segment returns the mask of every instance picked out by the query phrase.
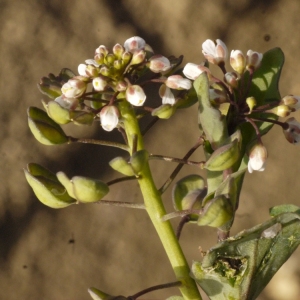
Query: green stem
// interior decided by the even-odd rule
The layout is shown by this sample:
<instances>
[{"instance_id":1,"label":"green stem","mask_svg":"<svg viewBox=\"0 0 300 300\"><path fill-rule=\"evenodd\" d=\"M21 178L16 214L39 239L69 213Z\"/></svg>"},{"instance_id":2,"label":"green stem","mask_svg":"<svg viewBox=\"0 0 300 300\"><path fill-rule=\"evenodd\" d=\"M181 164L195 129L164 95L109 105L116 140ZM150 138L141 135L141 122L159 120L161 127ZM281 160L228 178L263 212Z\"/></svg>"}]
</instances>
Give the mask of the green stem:
<instances>
[{"instance_id":1,"label":"green stem","mask_svg":"<svg viewBox=\"0 0 300 300\"><path fill-rule=\"evenodd\" d=\"M189 300L196 299L201 300L201 297L195 282L190 276L190 269L170 222L168 221L162 221L161 219L166 213L160 193L154 183L148 161L143 167L139 175L138 180L147 212L157 232L171 264L177 279L182 282L182 286L179 288L184 298ZM144 145L138 122L132 107L126 100L119 103L119 109L123 119L125 129L129 143L130 150L133 147L132 140L133 135L137 137L137 151L144 149Z\"/></svg>"}]
</instances>

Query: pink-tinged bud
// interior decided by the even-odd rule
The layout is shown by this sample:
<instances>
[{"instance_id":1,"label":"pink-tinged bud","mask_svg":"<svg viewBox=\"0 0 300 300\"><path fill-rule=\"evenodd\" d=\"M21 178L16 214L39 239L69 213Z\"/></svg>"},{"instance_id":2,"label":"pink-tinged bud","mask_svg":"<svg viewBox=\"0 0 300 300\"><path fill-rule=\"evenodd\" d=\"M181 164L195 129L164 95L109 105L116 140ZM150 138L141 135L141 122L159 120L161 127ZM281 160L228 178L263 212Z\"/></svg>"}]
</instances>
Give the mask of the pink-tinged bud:
<instances>
[{"instance_id":1,"label":"pink-tinged bud","mask_svg":"<svg viewBox=\"0 0 300 300\"><path fill-rule=\"evenodd\" d=\"M133 52L137 50L140 50L145 48L146 44L145 40L140 37L136 36L134 37L132 37L126 40L124 44L124 49L125 47L126 51Z\"/></svg>"},{"instance_id":2,"label":"pink-tinged bud","mask_svg":"<svg viewBox=\"0 0 300 300\"><path fill-rule=\"evenodd\" d=\"M233 72L228 72L224 75L224 79L227 84L231 87L235 89L238 87L238 83L239 77L237 73Z\"/></svg>"},{"instance_id":3,"label":"pink-tinged bud","mask_svg":"<svg viewBox=\"0 0 300 300\"><path fill-rule=\"evenodd\" d=\"M111 70L105 65L103 65L100 69L99 73L104 76L109 77L111 74Z\"/></svg>"},{"instance_id":4,"label":"pink-tinged bud","mask_svg":"<svg viewBox=\"0 0 300 300\"><path fill-rule=\"evenodd\" d=\"M130 64L130 65L134 65L142 63L145 59L146 55L146 52L143 50L137 50L133 52L132 58Z\"/></svg>"},{"instance_id":5,"label":"pink-tinged bud","mask_svg":"<svg viewBox=\"0 0 300 300\"><path fill-rule=\"evenodd\" d=\"M281 104L282 104L286 105L295 110L299 110L300 108L300 98L299 96L289 95L288 95L283 98L282 97Z\"/></svg>"},{"instance_id":6,"label":"pink-tinged bud","mask_svg":"<svg viewBox=\"0 0 300 300\"><path fill-rule=\"evenodd\" d=\"M299 144L300 140L300 123L295 120L295 118L290 118L284 123L288 125L288 128L283 130L285 137L290 143L295 144Z\"/></svg>"},{"instance_id":7,"label":"pink-tinged bud","mask_svg":"<svg viewBox=\"0 0 300 300\"><path fill-rule=\"evenodd\" d=\"M68 98L63 95L57 97L54 101L58 103L61 107L71 110L75 110L79 103L79 100L76 98Z\"/></svg>"},{"instance_id":8,"label":"pink-tinged bud","mask_svg":"<svg viewBox=\"0 0 300 300\"><path fill-rule=\"evenodd\" d=\"M264 171L265 167L265 163L267 158L267 150L261 143L257 143L259 144L254 145L250 151L249 157L248 168L249 173L251 173L254 171Z\"/></svg>"},{"instance_id":9,"label":"pink-tinged bud","mask_svg":"<svg viewBox=\"0 0 300 300\"><path fill-rule=\"evenodd\" d=\"M69 79L69 81L62 86L61 90L65 97L70 98L77 98L79 97L85 92L86 88L86 84L85 82L78 79L76 79L72 78L74 79Z\"/></svg>"},{"instance_id":10,"label":"pink-tinged bud","mask_svg":"<svg viewBox=\"0 0 300 300\"><path fill-rule=\"evenodd\" d=\"M202 45L202 52L206 59L211 63L218 65L226 60L228 56L228 51L226 45L219 39L216 40L216 45L212 40L208 39Z\"/></svg>"},{"instance_id":11,"label":"pink-tinged bud","mask_svg":"<svg viewBox=\"0 0 300 300\"><path fill-rule=\"evenodd\" d=\"M116 44L113 48L112 50L114 55L119 59L120 59L125 51L125 49L122 45L118 44Z\"/></svg>"},{"instance_id":12,"label":"pink-tinged bud","mask_svg":"<svg viewBox=\"0 0 300 300\"><path fill-rule=\"evenodd\" d=\"M282 105L277 106L267 112L270 112L280 117L286 117L290 115L290 114L293 110L293 109L286 105L282 104Z\"/></svg>"},{"instance_id":13,"label":"pink-tinged bud","mask_svg":"<svg viewBox=\"0 0 300 300\"><path fill-rule=\"evenodd\" d=\"M101 92L99 91L104 91L107 85L107 81L104 77L100 76L95 78L94 78L92 82L92 84L95 90Z\"/></svg>"},{"instance_id":14,"label":"pink-tinged bud","mask_svg":"<svg viewBox=\"0 0 300 300\"><path fill-rule=\"evenodd\" d=\"M102 65L104 62L104 60L105 56L101 53L96 53L94 57L94 61L96 62L98 66Z\"/></svg>"},{"instance_id":15,"label":"pink-tinged bud","mask_svg":"<svg viewBox=\"0 0 300 300\"><path fill-rule=\"evenodd\" d=\"M146 96L143 89L138 85L132 85L128 87L126 91L126 98L128 102L135 106L142 106L144 103L146 99Z\"/></svg>"},{"instance_id":16,"label":"pink-tinged bud","mask_svg":"<svg viewBox=\"0 0 300 300\"><path fill-rule=\"evenodd\" d=\"M78 67L78 71L79 75L86 77L96 77L98 75L98 71L94 65L90 65L80 64Z\"/></svg>"},{"instance_id":17,"label":"pink-tinged bud","mask_svg":"<svg viewBox=\"0 0 300 300\"><path fill-rule=\"evenodd\" d=\"M101 54L105 57L109 52L107 48L105 47L107 46L101 45L95 50L95 55L100 54Z\"/></svg>"},{"instance_id":18,"label":"pink-tinged bud","mask_svg":"<svg viewBox=\"0 0 300 300\"><path fill-rule=\"evenodd\" d=\"M95 67L99 67L99 64L93 59L88 59L84 61L86 62L85 63L89 65L93 65Z\"/></svg>"},{"instance_id":19,"label":"pink-tinged bud","mask_svg":"<svg viewBox=\"0 0 300 300\"><path fill-rule=\"evenodd\" d=\"M121 81L117 82L116 86L116 90L120 92L122 92L126 90L128 85L127 85L126 81Z\"/></svg>"},{"instance_id":20,"label":"pink-tinged bud","mask_svg":"<svg viewBox=\"0 0 300 300\"><path fill-rule=\"evenodd\" d=\"M171 64L168 58L165 57L161 55L153 55L149 60L149 67L151 71L155 73L159 73L167 71L171 68Z\"/></svg>"},{"instance_id":21,"label":"pink-tinged bud","mask_svg":"<svg viewBox=\"0 0 300 300\"><path fill-rule=\"evenodd\" d=\"M174 95L168 87L164 84L160 86L159 93L159 94L162 99L162 104L169 104L173 106L175 104L176 100Z\"/></svg>"},{"instance_id":22,"label":"pink-tinged bud","mask_svg":"<svg viewBox=\"0 0 300 300\"><path fill-rule=\"evenodd\" d=\"M165 82L165 85L172 89L183 90L181 89L189 90L192 86L192 84L190 80L182 77L181 75L171 75L173 76L169 76Z\"/></svg>"},{"instance_id":23,"label":"pink-tinged bud","mask_svg":"<svg viewBox=\"0 0 300 300\"><path fill-rule=\"evenodd\" d=\"M240 74L243 74L245 70L246 64L246 59L242 51L238 50L233 50L231 51L230 60L230 64L234 71L235 71Z\"/></svg>"},{"instance_id":24,"label":"pink-tinged bud","mask_svg":"<svg viewBox=\"0 0 300 300\"><path fill-rule=\"evenodd\" d=\"M114 55L115 54L110 53L106 55L105 60L104 60L106 64L111 65L113 64L116 58Z\"/></svg>"},{"instance_id":25,"label":"pink-tinged bud","mask_svg":"<svg viewBox=\"0 0 300 300\"><path fill-rule=\"evenodd\" d=\"M106 106L101 109L101 110L99 115L101 124L103 129L107 131L112 131L113 129L117 127L119 120L119 112L117 108L117 107L109 105Z\"/></svg>"},{"instance_id":26,"label":"pink-tinged bud","mask_svg":"<svg viewBox=\"0 0 300 300\"><path fill-rule=\"evenodd\" d=\"M246 68L251 70L254 71L259 68L264 54L260 53L250 50L249 49L247 53L246 64Z\"/></svg>"},{"instance_id":27,"label":"pink-tinged bud","mask_svg":"<svg viewBox=\"0 0 300 300\"><path fill-rule=\"evenodd\" d=\"M227 96L225 92L221 90L215 89L209 89L209 95L210 101L211 101L215 104L221 104L227 102L228 102Z\"/></svg>"},{"instance_id":28,"label":"pink-tinged bud","mask_svg":"<svg viewBox=\"0 0 300 300\"><path fill-rule=\"evenodd\" d=\"M210 74L210 70L202 65L197 65L193 63L187 63L184 68L183 70L183 74L189 79L194 80L199 77L198 76L204 72L206 72L209 74Z\"/></svg>"},{"instance_id":29,"label":"pink-tinged bud","mask_svg":"<svg viewBox=\"0 0 300 300\"><path fill-rule=\"evenodd\" d=\"M125 51L122 56L122 60L125 65L127 65L130 61L132 57L132 53L131 53L127 51Z\"/></svg>"}]
</instances>

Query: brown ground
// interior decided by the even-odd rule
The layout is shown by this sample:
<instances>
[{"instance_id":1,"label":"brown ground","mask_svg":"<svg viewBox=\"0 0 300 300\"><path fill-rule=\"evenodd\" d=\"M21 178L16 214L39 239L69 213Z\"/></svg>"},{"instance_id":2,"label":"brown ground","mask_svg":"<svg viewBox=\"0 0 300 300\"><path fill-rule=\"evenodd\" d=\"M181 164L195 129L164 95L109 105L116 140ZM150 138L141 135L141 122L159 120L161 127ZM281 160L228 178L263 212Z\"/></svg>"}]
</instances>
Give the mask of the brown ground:
<instances>
[{"instance_id":1,"label":"brown ground","mask_svg":"<svg viewBox=\"0 0 300 300\"><path fill-rule=\"evenodd\" d=\"M229 49L256 50L263 52L273 47L281 47L287 56L280 87L282 95L291 93L300 95L299 57L300 33L299 11L300 5L299 0L271 1L246 0L234 1L217 0L155 1L122 1L86 0L60 1L56 0L42 1L0 0L1 33L0 48L0 69L1 113L2 129L0 133L1 146L0 177L1 182L0 221L0 299L45 300L77 300L90 299L86 291L89 286L95 286L112 293L129 295L149 286L174 280L163 250L144 212L97 206L80 205L57 211L46 207L39 203L24 180L22 169L29 162L39 162L55 171L64 170L71 176L76 174L98 177L104 179L109 177L108 168L103 158L116 156L109 150L97 147L79 146L48 147L38 144L27 129L26 108L32 105L41 107L40 101L42 97L35 86L39 79L50 72L57 73L63 66L76 70L77 65L93 55L94 49L103 43L109 47L134 35L142 36L158 53L179 55L185 53L185 61L200 62L203 58L201 54L201 43L208 38L220 38L225 41ZM268 208L279 203L292 203L300 205L299 195L300 189L296 176L300 166L299 148L287 144L280 130L275 129L265 140L270 152L266 172L247 175L247 182L243 191L241 208L233 233L263 221L268 217ZM176 156L182 156L198 135L196 107L180 113L168 122L162 122L153 129L147 139L149 149L154 153ZM300 251L296 252L269 285L260 300L300 300L299 273ZM206 249L214 243L213 230L189 227L184 230L182 240L189 260L201 258L197 247ZM140 200L139 192L131 193L136 184L123 184L111 192L108 199ZM100 127L96 126L85 132L86 128L69 129L75 136L99 136ZM159 163L153 166L159 173L157 184L163 182L163 171L170 172L174 166ZM163 291L148 297L165 299L170 293ZM188 167L180 176L196 171ZM171 135L176 134L175 143ZM199 159L200 153L193 157Z\"/></svg>"}]
</instances>

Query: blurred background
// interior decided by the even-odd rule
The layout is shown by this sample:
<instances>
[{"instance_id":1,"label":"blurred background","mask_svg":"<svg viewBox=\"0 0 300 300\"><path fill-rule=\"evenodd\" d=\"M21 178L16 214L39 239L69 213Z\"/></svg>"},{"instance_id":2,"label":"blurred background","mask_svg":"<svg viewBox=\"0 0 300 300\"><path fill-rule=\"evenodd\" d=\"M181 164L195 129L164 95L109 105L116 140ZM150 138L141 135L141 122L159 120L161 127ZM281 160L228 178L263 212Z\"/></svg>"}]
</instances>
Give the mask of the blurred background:
<instances>
[{"instance_id":1,"label":"blurred background","mask_svg":"<svg viewBox=\"0 0 300 300\"><path fill-rule=\"evenodd\" d=\"M152 285L173 281L174 277L163 249L144 211L135 211L98 205L76 205L60 210L54 210L44 206L37 200L26 182L22 170L28 162L35 162L43 165L55 172L62 170L70 176L81 175L107 180L119 176L108 168L107 160L123 153L105 147L81 145L47 147L39 144L28 130L26 110L28 106L42 107L41 102L43 98L36 86L40 78L50 73L58 74L61 68L68 67L76 72L79 64L92 57L96 48L102 44L110 48L117 43L123 44L127 38L137 35L143 37L156 52L168 56L185 54L184 63L191 62L200 63L203 59L200 46L204 40L221 38L230 50L239 49L245 52L249 49L264 52L274 47L281 47L286 57L280 85L281 95L300 94L299 53L300 39L299 0L244 0L236 1L214 0L157 1L54 0L42 1L0 0L0 95L1 107L0 154L0 299L82 300L90 298L86 288L93 286L115 295L121 294L128 296ZM300 166L300 150L286 142L280 128L274 128L264 140L269 153L266 171L246 175L240 208L232 234L267 220L269 207L283 203L299 204L300 184L296 181ZM177 114L168 121L160 121L149 133L146 139L147 147L151 153L182 157L194 143L199 134L197 127L197 108L195 106ZM300 253L298 249L269 284L259 299L264 300L300 300ZM215 230L188 225L183 231L181 242L190 262L201 259L199 245L205 251L216 242ZM136 182L113 186L107 200L142 201ZM65 127L66 131L74 136L98 138L104 134L97 123L91 127ZM155 180L159 187L176 166L162 162L150 163L157 176ZM170 295L178 294L177 289L165 290L147 295L142 299L164 299ZM198 171L191 167L186 167L176 179ZM165 197L168 212L172 210L169 191ZM202 156L201 149L191 158L200 160ZM300 116L297 112L294 116L300 120Z\"/></svg>"}]
</instances>

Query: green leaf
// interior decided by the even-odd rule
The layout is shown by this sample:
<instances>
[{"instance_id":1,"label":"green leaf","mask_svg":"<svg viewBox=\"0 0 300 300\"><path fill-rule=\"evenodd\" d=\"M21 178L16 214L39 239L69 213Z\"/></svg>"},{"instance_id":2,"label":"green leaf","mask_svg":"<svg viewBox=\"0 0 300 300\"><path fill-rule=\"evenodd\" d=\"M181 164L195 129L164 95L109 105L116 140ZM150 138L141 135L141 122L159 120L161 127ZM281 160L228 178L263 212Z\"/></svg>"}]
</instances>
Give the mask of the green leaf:
<instances>
[{"instance_id":1,"label":"green leaf","mask_svg":"<svg viewBox=\"0 0 300 300\"><path fill-rule=\"evenodd\" d=\"M281 205L275 206L271 208L270 207L269 214L270 212L270 216L274 217L280 214L285 213L291 212L292 213L296 213L300 214L300 207L296 206L297 205L288 204L285 204Z\"/></svg>"},{"instance_id":2,"label":"green leaf","mask_svg":"<svg viewBox=\"0 0 300 300\"><path fill-rule=\"evenodd\" d=\"M249 230L243 231L237 235L228 239L223 242L218 244L207 252L202 262L194 262L192 268L193 275L197 282L212 300L252 300L256 299L261 292L281 266L290 256L298 246L300 242L300 216L296 213L283 213L261 224L256 226Z\"/></svg>"},{"instance_id":3,"label":"green leaf","mask_svg":"<svg viewBox=\"0 0 300 300\"><path fill-rule=\"evenodd\" d=\"M211 144L213 149L215 149L222 145L224 141L228 136L225 117L221 115L220 111L212 105L209 99L209 82L206 74L204 71L194 82L194 87L196 91L198 97L199 105L199 119L200 125L204 132L206 138Z\"/></svg>"}]
</instances>

